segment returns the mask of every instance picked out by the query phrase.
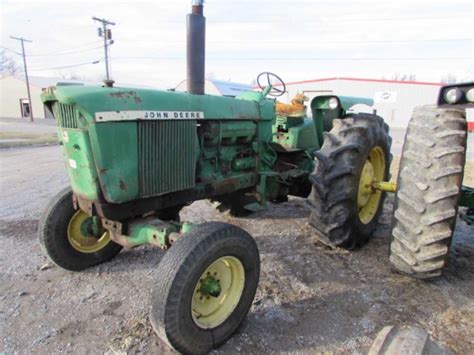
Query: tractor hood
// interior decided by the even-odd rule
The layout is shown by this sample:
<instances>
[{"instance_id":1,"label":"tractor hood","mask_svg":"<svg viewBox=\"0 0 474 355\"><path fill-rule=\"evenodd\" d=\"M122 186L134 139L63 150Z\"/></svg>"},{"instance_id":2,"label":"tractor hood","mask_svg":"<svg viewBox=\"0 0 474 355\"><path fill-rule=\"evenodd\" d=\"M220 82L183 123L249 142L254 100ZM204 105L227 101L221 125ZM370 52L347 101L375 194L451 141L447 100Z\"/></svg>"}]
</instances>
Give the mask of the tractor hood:
<instances>
[{"instance_id":1,"label":"tractor hood","mask_svg":"<svg viewBox=\"0 0 474 355\"><path fill-rule=\"evenodd\" d=\"M251 100L229 98L220 96L204 95L193 95L179 92L129 88L88 86L69 86L61 87L50 88L42 94L42 101L50 107L55 101L68 105L75 106L88 121L102 122L113 121L129 121L153 119L248 119L252 120L265 119L272 119L271 110L262 110L262 105L267 107L270 100L265 100L261 103ZM262 116L264 112L268 114Z\"/></svg>"}]
</instances>

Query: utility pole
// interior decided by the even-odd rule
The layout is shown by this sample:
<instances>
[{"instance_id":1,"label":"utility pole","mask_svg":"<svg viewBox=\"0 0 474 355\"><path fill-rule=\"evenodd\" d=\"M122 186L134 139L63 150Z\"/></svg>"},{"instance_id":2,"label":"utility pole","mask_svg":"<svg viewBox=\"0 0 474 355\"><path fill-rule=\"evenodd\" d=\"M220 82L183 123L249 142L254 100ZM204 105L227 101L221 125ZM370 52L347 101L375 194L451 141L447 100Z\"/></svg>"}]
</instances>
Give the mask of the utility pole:
<instances>
[{"instance_id":1,"label":"utility pole","mask_svg":"<svg viewBox=\"0 0 474 355\"><path fill-rule=\"evenodd\" d=\"M104 41L105 62L106 72L106 80L110 80L109 66L108 47L109 45L113 44L111 29L108 29L107 26L110 25L114 26L115 24L114 22L108 21L108 20L95 17L92 17L92 19L101 23L102 24L102 28L98 27L98 33L99 37L103 37Z\"/></svg>"},{"instance_id":2,"label":"utility pole","mask_svg":"<svg viewBox=\"0 0 474 355\"><path fill-rule=\"evenodd\" d=\"M29 79L27 69L26 57L25 52L24 42L32 43L33 42L22 37L18 38L19 37L10 36L11 39L18 40L21 42L22 52L23 61L27 90L28 97L29 103L29 111L30 109L29 116L29 121L32 122L34 121L32 103L30 90Z\"/></svg>"}]
</instances>

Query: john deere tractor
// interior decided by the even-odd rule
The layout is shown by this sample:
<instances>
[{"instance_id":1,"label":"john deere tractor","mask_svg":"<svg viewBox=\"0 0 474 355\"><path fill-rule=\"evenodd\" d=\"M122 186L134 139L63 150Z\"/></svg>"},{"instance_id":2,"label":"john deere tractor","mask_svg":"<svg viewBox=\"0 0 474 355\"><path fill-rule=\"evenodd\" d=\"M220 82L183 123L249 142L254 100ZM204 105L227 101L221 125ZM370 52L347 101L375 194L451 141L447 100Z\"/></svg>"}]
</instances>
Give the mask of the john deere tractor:
<instances>
[{"instance_id":1,"label":"john deere tractor","mask_svg":"<svg viewBox=\"0 0 474 355\"><path fill-rule=\"evenodd\" d=\"M260 267L258 246L247 232L230 224L210 222L197 225L180 220L179 210L193 201L204 199L219 201L236 213L264 209L270 201L277 203L285 201L288 195L307 197L312 210L309 222L325 242L349 248L364 244L375 229L386 190L393 190L393 184L388 183L391 140L384 120L373 113L351 113L349 109L356 104L372 104L371 100L350 97L318 96L310 102L311 118L299 113L282 116L275 109L275 101L267 95L282 95L286 89L283 81L271 73L262 73L258 78L260 91L246 92L235 98L204 95L204 20L202 1L194 1L192 13L188 15L188 93L115 87L110 80L103 86L61 86L50 88L42 94L42 100L53 112L71 186L59 193L46 209L39 226L39 239L46 253L54 263L67 270L79 271L111 259L123 249L150 243L168 251L160 262L154 286L150 319L159 337L170 346L181 352L202 353L222 344L232 335L249 311L258 285Z\"/></svg>"},{"instance_id":2,"label":"john deere tractor","mask_svg":"<svg viewBox=\"0 0 474 355\"><path fill-rule=\"evenodd\" d=\"M445 266L455 227L458 214L458 207L464 207L465 211L459 215L468 224L474 223L474 191L472 187L462 186L465 164L467 137L466 108L474 108L474 82L442 87L439 93L438 104L418 107L414 111L408 126L401 157L394 211L394 219L390 249L390 262L396 270L417 278L431 278L439 276Z\"/></svg>"}]
</instances>

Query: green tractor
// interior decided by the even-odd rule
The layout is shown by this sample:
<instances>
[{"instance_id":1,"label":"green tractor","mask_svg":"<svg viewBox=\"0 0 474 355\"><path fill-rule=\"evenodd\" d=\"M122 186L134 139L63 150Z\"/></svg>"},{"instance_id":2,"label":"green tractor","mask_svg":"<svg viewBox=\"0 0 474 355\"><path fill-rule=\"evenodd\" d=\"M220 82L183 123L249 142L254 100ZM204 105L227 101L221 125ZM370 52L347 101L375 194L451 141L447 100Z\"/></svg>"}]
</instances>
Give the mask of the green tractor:
<instances>
[{"instance_id":1,"label":"green tractor","mask_svg":"<svg viewBox=\"0 0 474 355\"><path fill-rule=\"evenodd\" d=\"M459 215L467 224L474 223L474 188L462 185L465 163L467 136L466 108L474 108L474 82L442 87L440 91L437 105L420 106L415 109L408 126L401 157L394 211L394 218L390 249L390 262L396 270L414 277L427 279L440 276L445 266L455 227L459 207L464 207L466 211Z\"/></svg>"},{"instance_id":2,"label":"green tractor","mask_svg":"<svg viewBox=\"0 0 474 355\"><path fill-rule=\"evenodd\" d=\"M202 2L196 1L188 18L188 93L115 87L109 80L103 87L59 86L45 91L41 99L53 112L71 186L58 194L47 207L39 224L39 238L44 251L55 264L67 270L79 271L112 259L121 249L150 244L168 251L160 262L153 292L150 320L158 336L172 348L184 353L203 353L224 343L238 327L251 307L258 283L260 270L259 252L256 243L247 232L230 224L211 222L197 225L180 220L179 210L193 201L207 199L217 200L236 214L264 209L269 202L285 202L288 195L306 197L312 209L309 221L325 243L352 249L364 244L375 230L385 191L394 191L394 184L388 183L389 176L391 139L383 119L373 113L351 113L349 108L358 103L371 104L371 100L350 97L318 96L310 104L311 117L296 115L278 116L275 100L266 96L285 93L285 83L271 73L262 73L258 79L261 91L246 92L235 98L204 95L204 22Z\"/></svg>"}]
</instances>

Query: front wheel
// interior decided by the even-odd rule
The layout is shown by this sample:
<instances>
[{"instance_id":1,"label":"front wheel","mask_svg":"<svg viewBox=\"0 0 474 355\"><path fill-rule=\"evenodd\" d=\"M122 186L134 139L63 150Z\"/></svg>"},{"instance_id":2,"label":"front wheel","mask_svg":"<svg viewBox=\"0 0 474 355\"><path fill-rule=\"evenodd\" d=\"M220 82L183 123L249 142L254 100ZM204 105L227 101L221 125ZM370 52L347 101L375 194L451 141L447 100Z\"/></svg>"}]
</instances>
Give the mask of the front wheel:
<instances>
[{"instance_id":1,"label":"front wheel","mask_svg":"<svg viewBox=\"0 0 474 355\"><path fill-rule=\"evenodd\" d=\"M72 199L72 192L70 188L66 188L60 192L55 196L47 207L39 223L38 233L41 246L43 250L51 260L57 265L65 269L72 271L80 271L92 266L109 260L116 256L120 251L122 247L111 240L108 232L102 228L92 228L93 220L86 213L80 210L74 210Z\"/></svg>"},{"instance_id":2,"label":"front wheel","mask_svg":"<svg viewBox=\"0 0 474 355\"><path fill-rule=\"evenodd\" d=\"M222 344L233 334L248 312L254 298L259 279L260 265L258 248L250 235L236 226L217 222L212 222L199 225L178 240L163 258L159 265L158 275L152 297L151 322L157 334L167 344L181 353L205 353Z\"/></svg>"}]
</instances>

